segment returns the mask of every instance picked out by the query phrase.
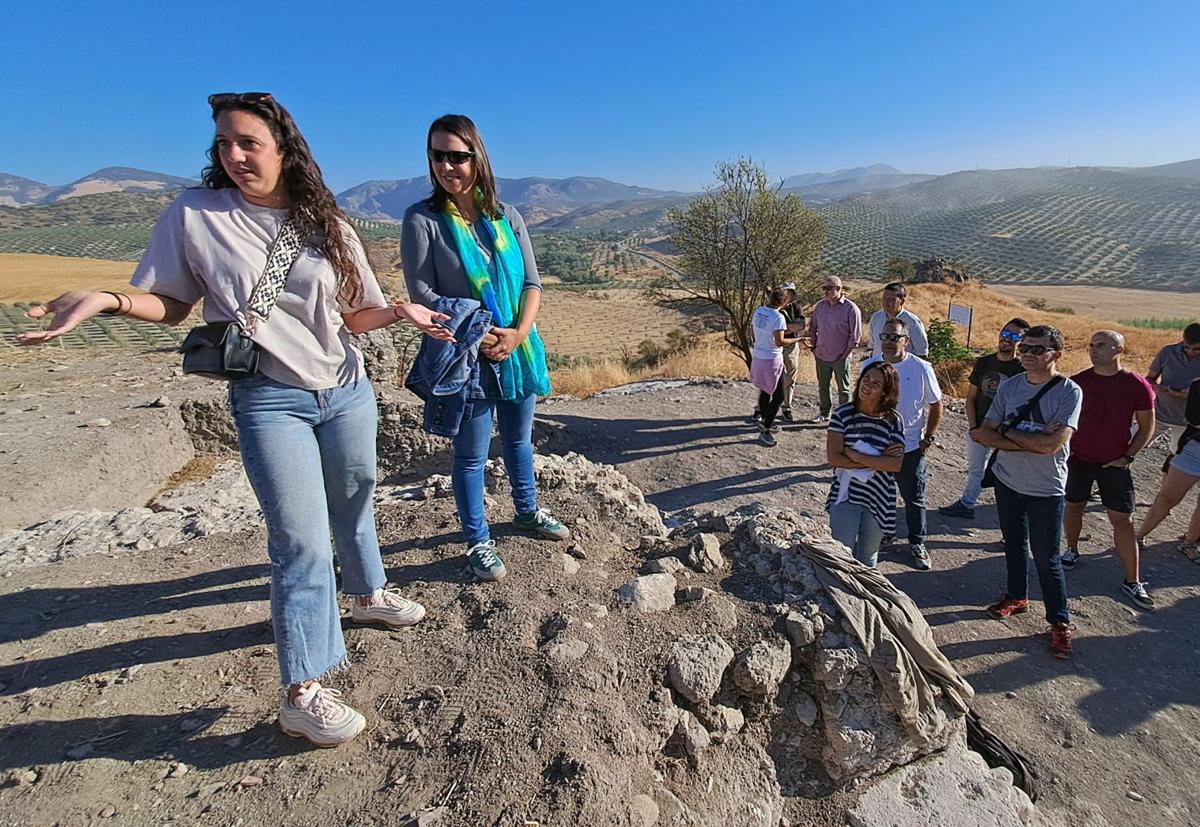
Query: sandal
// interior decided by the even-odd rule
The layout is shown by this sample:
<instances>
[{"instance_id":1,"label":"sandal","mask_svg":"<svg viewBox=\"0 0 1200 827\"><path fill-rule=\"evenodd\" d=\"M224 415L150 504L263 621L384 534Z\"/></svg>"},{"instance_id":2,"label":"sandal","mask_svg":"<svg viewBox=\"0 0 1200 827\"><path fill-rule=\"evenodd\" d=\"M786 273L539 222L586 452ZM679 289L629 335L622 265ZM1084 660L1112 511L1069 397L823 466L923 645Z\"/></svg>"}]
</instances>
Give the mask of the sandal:
<instances>
[{"instance_id":1,"label":"sandal","mask_svg":"<svg viewBox=\"0 0 1200 827\"><path fill-rule=\"evenodd\" d=\"M1179 543L1178 549L1188 560L1194 563L1200 564L1200 541L1188 541L1185 539Z\"/></svg>"}]
</instances>

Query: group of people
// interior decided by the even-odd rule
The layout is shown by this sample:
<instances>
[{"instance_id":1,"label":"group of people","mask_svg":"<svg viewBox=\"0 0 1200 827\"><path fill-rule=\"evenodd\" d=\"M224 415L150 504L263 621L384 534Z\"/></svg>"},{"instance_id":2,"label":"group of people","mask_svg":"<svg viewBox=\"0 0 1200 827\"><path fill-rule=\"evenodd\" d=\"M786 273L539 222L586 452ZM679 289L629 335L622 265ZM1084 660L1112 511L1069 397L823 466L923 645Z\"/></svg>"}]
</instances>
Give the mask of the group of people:
<instances>
[{"instance_id":1,"label":"group of people","mask_svg":"<svg viewBox=\"0 0 1200 827\"><path fill-rule=\"evenodd\" d=\"M531 428L536 397L550 392L544 350L535 327L542 287L525 224L516 208L499 201L488 154L474 122L462 115L447 115L430 124L425 149L432 194L406 211L403 227L403 265L411 302L387 302L358 238L328 187L293 117L268 93L230 93L209 97L215 132L200 186L183 192L163 213L130 283L145 293L75 290L27 311L31 318L53 317L46 329L17 336L22 345L51 341L99 312L178 325L201 300L206 324L243 324L259 352L258 373L229 383L229 402L244 466L267 524L271 615L281 677L279 726L324 748L344 743L365 729L365 717L320 682L348 666L334 568L335 549L352 622L398 628L421 622L426 609L387 587L375 521L377 404L361 355L349 337L406 320L419 328L435 356L420 362L428 370L409 382L433 381L437 431L453 437L452 489L466 542L466 565L479 580L499 581L507 570L490 535L484 509L484 466L491 441L493 417L498 419L502 454L512 489L516 527L541 537L564 541L570 531L538 504L532 460ZM293 227L301 240L272 304L258 301L275 257ZM452 427L445 405L456 399Z\"/></svg>"},{"instance_id":2,"label":"group of people","mask_svg":"<svg viewBox=\"0 0 1200 827\"><path fill-rule=\"evenodd\" d=\"M1096 490L1113 530L1113 543L1124 572L1119 594L1144 611L1156 608L1140 570L1143 542L1200 479L1200 375L1200 323L1187 326L1180 343L1166 347L1156 357L1146 378L1122 367L1126 341L1119 331L1098 330L1086 346L1092 366L1068 378L1057 370L1065 345L1060 330L1014 317L999 332L995 351L976 359L969 377L966 405L967 480L959 500L938 510L946 518L974 519L983 487L993 487L1006 558L1006 592L986 611L998 620L1028 611L1027 560L1032 557L1043 592L1052 653L1063 659L1073 652L1064 570L1079 564L1083 513ZM749 373L760 394L756 415L763 444L774 446L775 415L788 365L782 358L782 347L804 344L812 348L817 370L819 408L814 423L828 423L825 454L834 474L826 503L831 533L865 565L875 567L881 546L894 544L897 492L903 502L908 545L915 569L929 570L933 563L927 545L925 453L935 444L943 413L942 392L928 356L928 342L921 319L904 308L906 290L899 282L883 288L882 307L867 323L870 356L863 361L850 391L850 359L862 335L861 314L836 278L828 278L808 325L782 322L782 310L796 295L785 284L753 318L756 345ZM1158 495L1137 531L1132 519L1136 499L1131 466L1161 425L1173 445ZM1191 560L1200 562L1200 497L1180 549ZM837 383L838 407L831 405L832 383Z\"/></svg>"}]
</instances>

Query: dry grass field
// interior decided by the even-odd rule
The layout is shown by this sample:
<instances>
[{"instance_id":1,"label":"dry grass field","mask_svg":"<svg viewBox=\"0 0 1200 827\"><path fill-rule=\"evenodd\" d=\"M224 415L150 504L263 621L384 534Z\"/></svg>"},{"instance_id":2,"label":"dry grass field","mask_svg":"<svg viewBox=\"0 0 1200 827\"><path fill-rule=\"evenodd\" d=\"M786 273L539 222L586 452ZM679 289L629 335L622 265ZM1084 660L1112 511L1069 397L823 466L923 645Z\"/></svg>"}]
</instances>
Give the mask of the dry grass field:
<instances>
[{"instance_id":1,"label":"dry grass field","mask_svg":"<svg viewBox=\"0 0 1200 827\"><path fill-rule=\"evenodd\" d=\"M1029 304L1031 300L1041 300L1053 307L1062 306L1071 307L1078 314L1100 319L1120 320L1153 318L1176 319L1185 318L1200 321L1200 292L1085 286L1041 285L1013 285L995 284L989 286L997 292L1024 304Z\"/></svg>"},{"instance_id":2,"label":"dry grass field","mask_svg":"<svg viewBox=\"0 0 1200 827\"><path fill-rule=\"evenodd\" d=\"M0 253L0 303L32 302L49 299L69 290L83 287L128 291L128 282L137 262L41 255Z\"/></svg>"}]
</instances>

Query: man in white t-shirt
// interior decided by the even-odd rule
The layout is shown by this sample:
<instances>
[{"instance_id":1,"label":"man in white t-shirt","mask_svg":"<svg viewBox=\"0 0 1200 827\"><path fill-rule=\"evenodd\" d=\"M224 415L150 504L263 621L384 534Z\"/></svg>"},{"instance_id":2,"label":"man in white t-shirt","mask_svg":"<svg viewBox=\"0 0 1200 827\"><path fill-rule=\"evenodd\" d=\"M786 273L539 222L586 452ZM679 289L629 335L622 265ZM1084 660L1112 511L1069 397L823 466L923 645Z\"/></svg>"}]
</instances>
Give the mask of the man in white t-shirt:
<instances>
[{"instance_id":1,"label":"man in white t-shirt","mask_svg":"<svg viewBox=\"0 0 1200 827\"><path fill-rule=\"evenodd\" d=\"M880 334L882 354L862 362L860 370L880 361L890 364L899 374L900 384L897 412L904 430L905 454L897 480L901 496L905 503L905 515L909 542L915 568L929 571L931 562L925 542L927 532L925 491L926 479L924 452L936 442L936 435L943 413L942 393L931 364L907 352L910 332L902 318L886 321Z\"/></svg>"},{"instance_id":2,"label":"man in white t-shirt","mask_svg":"<svg viewBox=\"0 0 1200 827\"><path fill-rule=\"evenodd\" d=\"M913 313L903 308L908 294L905 285L899 282L891 282L884 287L882 297L882 309L872 314L868 324L868 340L872 356L880 356L883 352L881 344L881 335L885 322L894 319L898 319L906 323L908 330L908 352L925 360L928 356L928 341L923 322Z\"/></svg>"}]
</instances>

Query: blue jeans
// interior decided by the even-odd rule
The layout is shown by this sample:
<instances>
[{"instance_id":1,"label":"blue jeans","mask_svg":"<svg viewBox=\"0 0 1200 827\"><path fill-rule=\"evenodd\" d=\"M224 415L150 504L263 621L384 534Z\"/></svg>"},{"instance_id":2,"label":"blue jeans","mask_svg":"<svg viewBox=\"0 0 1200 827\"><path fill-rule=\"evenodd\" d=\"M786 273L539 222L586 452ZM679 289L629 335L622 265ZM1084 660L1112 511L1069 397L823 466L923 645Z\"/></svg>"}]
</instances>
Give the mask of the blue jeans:
<instances>
[{"instance_id":1,"label":"blue jeans","mask_svg":"<svg viewBox=\"0 0 1200 827\"><path fill-rule=\"evenodd\" d=\"M1005 548L1007 571L1007 597L1011 599L1027 598L1027 560L1032 554L1043 595L1047 621L1052 624L1069 622L1065 583L1059 550L1064 508L1064 496L1037 497L1021 494L997 480L995 484L996 507Z\"/></svg>"},{"instance_id":2,"label":"blue jeans","mask_svg":"<svg viewBox=\"0 0 1200 827\"><path fill-rule=\"evenodd\" d=\"M372 386L365 377L350 385L315 391L288 386L261 375L230 384L230 402L245 471L260 504L268 530L268 554L271 565L271 613L283 685L290 685L321 677L343 664L346 657L334 577L333 554L335 545L346 593L366 596L386 583L376 532L373 505L376 476L377 403Z\"/></svg>"},{"instance_id":3,"label":"blue jeans","mask_svg":"<svg viewBox=\"0 0 1200 827\"><path fill-rule=\"evenodd\" d=\"M829 510L831 535L850 549L856 559L868 567L875 568L883 535L882 530L869 510L863 506L846 501L832 505Z\"/></svg>"},{"instance_id":4,"label":"blue jeans","mask_svg":"<svg viewBox=\"0 0 1200 827\"><path fill-rule=\"evenodd\" d=\"M518 515L529 514L538 510L531 437L536 395L531 395L522 401L507 401L500 399L474 399L471 419L463 421L453 444L452 486L462 529L468 546L488 540L490 536L484 505L484 466L488 456L492 432L493 415L498 417L502 456L511 486L514 507Z\"/></svg>"},{"instance_id":5,"label":"blue jeans","mask_svg":"<svg viewBox=\"0 0 1200 827\"><path fill-rule=\"evenodd\" d=\"M905 452L901 468L897 476L898 488L904 504L909 544L924 544L927 534L926 505L926 475L923 451L917 450Z\"/></svg>"}]
</instances>

